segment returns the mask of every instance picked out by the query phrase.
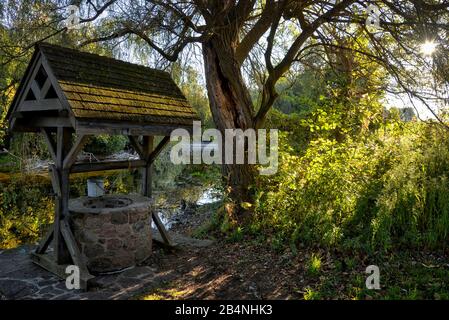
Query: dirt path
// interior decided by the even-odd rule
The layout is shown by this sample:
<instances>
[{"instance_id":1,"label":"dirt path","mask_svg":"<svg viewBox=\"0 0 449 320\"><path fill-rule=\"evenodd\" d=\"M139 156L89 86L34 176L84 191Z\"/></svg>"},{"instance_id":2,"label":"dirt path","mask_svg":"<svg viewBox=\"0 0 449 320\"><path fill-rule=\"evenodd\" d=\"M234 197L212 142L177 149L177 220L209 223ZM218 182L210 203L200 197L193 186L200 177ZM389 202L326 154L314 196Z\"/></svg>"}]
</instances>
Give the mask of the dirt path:
<instances>
[{"instance_id":1,"label":"dirt path","mask_svg":"<svg viewBox=\"0 0 449 320\"><path fill-rule=\"evenodd\" d=\"M449 299L449 252L433 252L422 250L418 252L403 251L385 254L375 252L369 255L362 252L341 251L301 246L293 251L289 248L274 249L269 240L259 241L248 237L237 242L230 242L222 238L215 240L212 245L200 248L186 247L179 251L169 254L160 249L156 250L150 262L151 267L170 274L171 278L160 287L147 290L134 298L145 299L382 299L386 298L397 299ZM173 227L174 231L189 235L195 234L196 228L211 219L209 210L198 210L192 217ZM366 269L370 264L379 266L381 277L381 290L368 290L365 283L367 276Z\"/></svg>"}]
</instances>

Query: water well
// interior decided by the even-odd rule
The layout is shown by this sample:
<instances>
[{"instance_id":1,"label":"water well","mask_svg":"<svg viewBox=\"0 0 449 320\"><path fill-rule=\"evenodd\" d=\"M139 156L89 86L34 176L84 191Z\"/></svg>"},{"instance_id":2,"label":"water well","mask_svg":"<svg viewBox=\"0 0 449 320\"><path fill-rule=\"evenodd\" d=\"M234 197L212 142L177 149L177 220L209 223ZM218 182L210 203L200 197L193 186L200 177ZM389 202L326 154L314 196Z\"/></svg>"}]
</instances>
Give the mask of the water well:
<instances>
[{"instance_id":1,"label":"water well","mask_svg":"<svg viewBox=\"0 0 449 320\"><path fill-rule=\"evenodd\" d=\"M117 271L141 263L150 256L152 247L151 224L151 199L138 195L104 195L99 197L83 197L70 200L69 205L71 228L80 250L81 256L90 272L94 274Z\"/></svg>"}]
</instances>

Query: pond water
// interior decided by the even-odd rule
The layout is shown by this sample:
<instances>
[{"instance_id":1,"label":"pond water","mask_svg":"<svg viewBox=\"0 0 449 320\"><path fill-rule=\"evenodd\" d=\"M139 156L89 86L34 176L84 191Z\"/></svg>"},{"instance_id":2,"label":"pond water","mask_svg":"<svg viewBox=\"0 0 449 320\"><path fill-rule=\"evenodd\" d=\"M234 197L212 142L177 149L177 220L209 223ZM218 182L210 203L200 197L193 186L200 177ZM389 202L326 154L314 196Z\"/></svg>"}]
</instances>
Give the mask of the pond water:
<instances>
[{"instance_id":1,"label":"pond water","mask_svg":"<svg viewBox=\"0 0 449 320\"><path fill-rule=\"evenodd\" d=\"M185 218L191 211L200 206L215 203L222 199L221 193L213 188L204 188L200 189L192 187L193 195L189 197L190 199L194 198L197 200L191 201L187 201L183 198L179 198L178 207L164 207L156 206L156 209L159 216L166 229L170 229L177 223ZM153 221L152 225L154 229L156 227Z\"/></svg>"}]
</instances>

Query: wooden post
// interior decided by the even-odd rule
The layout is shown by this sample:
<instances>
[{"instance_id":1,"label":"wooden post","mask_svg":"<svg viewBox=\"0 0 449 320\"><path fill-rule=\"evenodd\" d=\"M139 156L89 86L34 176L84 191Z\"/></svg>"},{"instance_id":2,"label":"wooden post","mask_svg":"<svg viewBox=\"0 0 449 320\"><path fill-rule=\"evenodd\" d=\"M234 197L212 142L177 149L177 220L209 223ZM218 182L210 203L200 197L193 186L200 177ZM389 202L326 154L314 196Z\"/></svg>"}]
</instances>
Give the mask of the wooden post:
<instances>
[{"instance_id":1,"label":"wooden post","mask_svg":"<svg viewBox=\"0 0 449 320\"><path fill-rule=\"evenodd\" d=\"M43 131L50 149L54 145L55 164L50 166L49 171L55 195L55 216L53 228L42 240L32 257L33 262L54 273L63 279L66 277L65 271L65 267L70 264L76 264L80 269L81 289L87 289L88 281L93 278L81 257L80 251L69 226L69 205L68 207L70 193L69 180L69 173L76 160L76 156L80 152L87 141L87 136L80 135L72 148L72 130L68 128L57 128L56 143L49 132ZM54 241L55 257L45 254L46 249L52 240Z\"/></svg>"},{"instance_id":2,"label":"wooden post","mask_svg":"<svg viewBox=\"0 0 449 320\"><path fill-rule=\"evenodd\" d=\"M147 197L151 198L152 194L152 177L151 173L152 169L152 163L148 161L150 160L150 156L153 150L154 138L153 136L144 136L143 138L143 142L142 151L147 162L146 166L143 168L142 173L142 194Z\"/></svg>"},{"instance_id":3,"label":"wooden post","mask_svg":"<svg viewBox=\"0 0 449 320\"><path fill-rule=\"evenodd\" d=\"M71 147L71 140L72 134L71 129L59 127L57 129L57 141L56 146L57 150L56 155L56 169L60 184L61 195L56 197L54 227L54 238L56 262L59 264L71 263L70 254L61 233L61 222L68 214L69 188L69 171L63 169L64 160Z\"/></svg>"}]
</instances>

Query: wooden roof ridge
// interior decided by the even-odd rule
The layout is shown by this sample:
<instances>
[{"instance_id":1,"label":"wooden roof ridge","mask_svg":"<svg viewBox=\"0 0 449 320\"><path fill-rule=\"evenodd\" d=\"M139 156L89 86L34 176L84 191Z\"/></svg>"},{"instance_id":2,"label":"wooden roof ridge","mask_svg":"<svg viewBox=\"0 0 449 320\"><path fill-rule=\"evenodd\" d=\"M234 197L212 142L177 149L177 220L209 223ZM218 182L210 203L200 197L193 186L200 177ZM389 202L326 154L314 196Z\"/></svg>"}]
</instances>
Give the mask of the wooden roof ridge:
<instances>
[{"instance_id":1,"label":"wooden roof ridge","mask_svg":"<svg viewBox=\"0 0 449 320\"><path fill-rule=\"evenodd\" d=\"M111 57L94 53L92 53L71 48L46 42L39 42L35 44L36 50L41 50L45 53L46 48L52 49L56 49L58 53L59 52L64 51L69 52L76 55L84 57L90 60L93 59L99 59L105 62L109 62L109 63L132 67L134 68L136 67L148 70L147 71L159 73L170 76L171 79L170 74L166 71L153 68L140 64L125 61Z\"/></svg>"}]
</instances>

